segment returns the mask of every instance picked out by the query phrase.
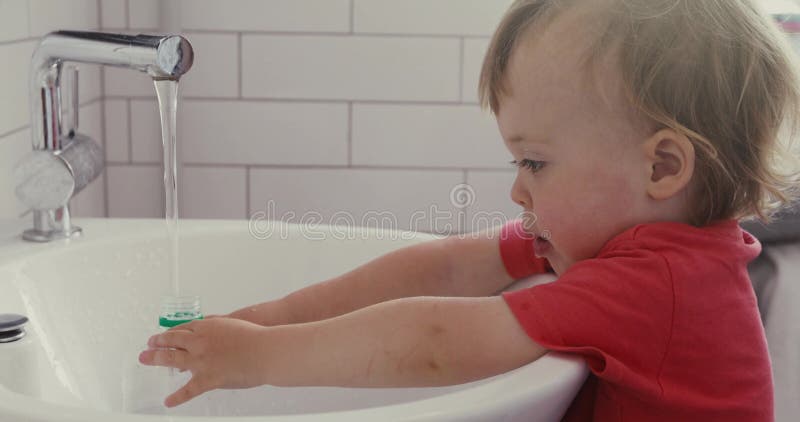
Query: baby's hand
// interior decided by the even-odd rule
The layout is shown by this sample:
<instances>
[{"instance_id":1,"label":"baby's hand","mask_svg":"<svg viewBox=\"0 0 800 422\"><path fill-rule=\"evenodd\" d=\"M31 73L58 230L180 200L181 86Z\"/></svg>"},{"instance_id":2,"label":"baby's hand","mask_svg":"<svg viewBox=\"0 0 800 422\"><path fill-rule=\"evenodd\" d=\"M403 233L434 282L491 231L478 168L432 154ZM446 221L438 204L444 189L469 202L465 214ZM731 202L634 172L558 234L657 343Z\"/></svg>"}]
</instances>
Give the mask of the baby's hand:
<instances>
[{"instance_id":1,"label":"baby's hand","mask_svg":"<svg viewBox=\"0 0 800 422\"><path fill-rule=\"evenodd\" d=\"M148 341L148 349L139 354L139 361L146 365L166 366L191 371L192 377L187 384L166 398L164 404L168 407L177 406L205 392L218 388L246 388L261 385L264 381L266 358L262 353L265 342L266 328L241 320L226 318L215 318L206 320L198 320L178 326L164 333L152 336Z\"/></svg>"}]
</instances>

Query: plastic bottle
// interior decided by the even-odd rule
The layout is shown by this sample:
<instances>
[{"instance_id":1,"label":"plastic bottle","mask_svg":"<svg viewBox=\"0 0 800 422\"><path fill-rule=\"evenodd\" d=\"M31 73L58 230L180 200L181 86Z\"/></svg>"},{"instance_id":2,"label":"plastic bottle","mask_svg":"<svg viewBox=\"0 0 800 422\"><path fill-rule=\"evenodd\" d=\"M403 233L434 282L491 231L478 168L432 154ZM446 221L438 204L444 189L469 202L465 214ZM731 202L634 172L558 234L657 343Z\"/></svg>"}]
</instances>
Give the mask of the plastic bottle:
<instances>
[{"instance_id":1,"label":"plastic bottle","mask_svg":"<svg viewBox=\"0 0 800 422\"><path fill-rule=\"evenodd\" d=\"M123 379L123 411L133 413L158 414L167 414L167 408L162 404L165 398L184 385L191 377L191 373L187 371L181 372L172 368L142 365L138 360L138 350L126 369ZM200 298L196 296L169 296L162 298L160 315L158 321L158 333L187 322L203 318L200 306Z\"/></svg>"}]
</instances>

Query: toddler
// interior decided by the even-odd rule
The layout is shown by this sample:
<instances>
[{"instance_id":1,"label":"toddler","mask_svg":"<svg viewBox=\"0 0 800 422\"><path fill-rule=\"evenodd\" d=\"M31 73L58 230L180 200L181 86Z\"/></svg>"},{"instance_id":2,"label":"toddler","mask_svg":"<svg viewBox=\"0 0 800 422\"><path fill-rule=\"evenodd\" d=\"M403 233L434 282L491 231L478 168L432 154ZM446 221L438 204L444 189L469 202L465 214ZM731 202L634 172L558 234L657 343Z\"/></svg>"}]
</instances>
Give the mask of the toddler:
<instances>
[{"instance_id":1,"label":"toddler","mask_svg":"<svg viewBox=\"0 0 800 422\"><path fill-rule=\"evenodd\" d=\"M793 196L794 176L781 174L779 132L797 119L800 96L793 55L776 26L749 0L518 0L510 7L491 41L480 78L480 102L494 113L505 144L518 168L510 197L524 209L525 217L473 236L453 236L394 251L338 277L295 292L283 298L236 311L226 317L188 323L151 338L140 362L191 370L193 378L164 402L172 407L214 388L242 388L260 385L379 387L444 386L485 378L525 365L551 350L577 354L586 361L592 373L564 417L569 420L628 421L769 421L774 417L770 360L746 264L760 253L760 243L738 226L738 220L755 215L764 219ZM554 282L496 295L515 280L550 270L559 277Z\"/></svg>"}]
</instances>

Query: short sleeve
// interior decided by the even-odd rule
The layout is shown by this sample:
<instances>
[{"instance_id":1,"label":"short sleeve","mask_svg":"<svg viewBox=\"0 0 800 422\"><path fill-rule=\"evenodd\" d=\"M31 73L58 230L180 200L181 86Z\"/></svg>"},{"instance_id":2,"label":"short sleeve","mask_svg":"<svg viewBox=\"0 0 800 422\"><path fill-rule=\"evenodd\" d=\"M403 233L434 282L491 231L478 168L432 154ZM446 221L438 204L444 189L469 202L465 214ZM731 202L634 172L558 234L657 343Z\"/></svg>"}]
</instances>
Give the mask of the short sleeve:
<instances>
[{"instance_id":1,"label":"short sleeve","mask_svg":"<svg viewBox=\"0 0 800 422\"><path fill-rule=\"evenodd\" d=\"M576 263L555 281L521 290L503 293L503 297L526 333L535 341L547 349L580 354L585 358L593 372L607 379L624 378L626 382L637 382L632 377L645 384L656 379L672 328L673 298L672 280L665 260L653 251L632 249L611 252L605 257L586 260Z\"/></svg>"},{"instance_id":2,"label":"short sleeve","mask_svg":"<svg viewBox=\"0 0 800 422\"><path fill-rule=\"evenodd\" d=\"M534 238L523 230L522 220L518 219L509 222L504 225L501 230L500 243L500 251L503 263L509 275L515 279L519 279L528 276L547 272L552 270L546 259L538 257L534 254L533 244Z\"/></svg>"}]
</instances>

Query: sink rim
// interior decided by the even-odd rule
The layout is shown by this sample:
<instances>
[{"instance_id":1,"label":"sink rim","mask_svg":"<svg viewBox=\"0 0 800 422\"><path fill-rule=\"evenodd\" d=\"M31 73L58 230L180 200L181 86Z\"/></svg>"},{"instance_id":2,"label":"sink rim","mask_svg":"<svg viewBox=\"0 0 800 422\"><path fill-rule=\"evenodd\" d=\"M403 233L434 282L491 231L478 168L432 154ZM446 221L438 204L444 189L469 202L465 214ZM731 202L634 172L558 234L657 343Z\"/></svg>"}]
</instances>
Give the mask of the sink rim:
<instances>
[{"instance_id":1,"label":"sink rim","mask_svg":"<svg viewBox=\"0 0 800 422\"><path fill-rule=\"evenodd\" d=\"M468 414L472 416L498 408L509 409L512 403L519 403L523 395L554 388L558 385L580 379L581 385L588 374L588 368L580 357L564 353L551 351L535 361L512 370L489 378L479 385L428 398L389 405L357 409L296 414L270 414L251 416L194 416L133 414L69 406L50 402L13 392L0 385L0 416L8 416L38 420L50 420L55 414L62 422L83 422L113 416L114 421L131 422L162 421L179 422L209 422L233 419L244 421L271 421L310 422L322 419L332 421L353 421L379 417L391 420L403 420L435 416L444 417ZM534 384L533 390L511 389L499 396L483 394L483 390L491 391L516 381L528 373L542 372L544 366L553 367L560 377L546 384ZM458 407L442 405L458 403Z\"/></svg>"},{"instance_id":2,"label":"sink rim","mask_svg":"<svg viewBox=\"0 0 800 422\"><path fill-rule=\"evenodd\" d=\"M161 239L166 240L166 228L164 220L160 218L86 218L84 219L74 219L73 223L83 229L81 236L71 239L61 239L43 243L24 241L21 236L23 225L17 224L3 227L8 233L0 232L0 267L28 257L59 250L71 245L79 246L83 245L87 246L122 240L125 244L136 240ZM230 233L234 229L238 230L245 229L249 230L249 221L240 219L179 219L179 239L197 234L222 233ZM428 240L446 237L438 234L392 229L381 229L384 236L402 236L403 241ZM365 232L370 240L375 239L377 229L365 227L352 227L359 234L358 241ZM287 226L291 233L296 233L303 224L276 221L276 224ZM315 230L329 232L334 228L346 227L326 224L315 224ZM249 235L256 241L260 240L248 231L244 231L241 235ZM15 232L16 225L21 229Z\"/></svg>"}]
</instances>

